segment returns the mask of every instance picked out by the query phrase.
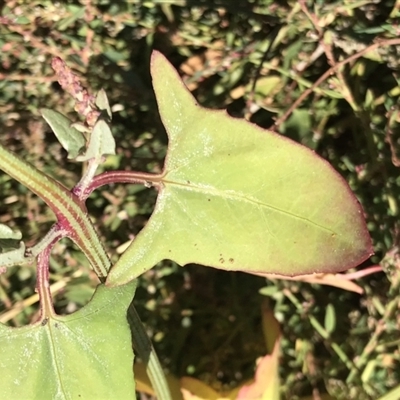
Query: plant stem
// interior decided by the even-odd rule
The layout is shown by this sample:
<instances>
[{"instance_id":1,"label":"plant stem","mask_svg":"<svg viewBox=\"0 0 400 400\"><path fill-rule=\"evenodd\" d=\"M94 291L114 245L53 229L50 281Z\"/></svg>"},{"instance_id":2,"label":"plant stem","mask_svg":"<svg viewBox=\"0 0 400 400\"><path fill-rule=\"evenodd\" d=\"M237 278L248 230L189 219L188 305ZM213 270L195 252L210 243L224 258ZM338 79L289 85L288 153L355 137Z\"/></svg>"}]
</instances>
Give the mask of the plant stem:
<instances>
[{"instance_id":1,"label":"plant stem","mask_svg":"<svg viewBox=\"0 0 400 400\"><path fill-rule=\"evenodd\" d=\"M326 330L313 315L307 314L307 316L311 324L321 336L327 344L329 344L341 360L346 366L350 370L354 368L354 364L348 357L340 347L337 343L333 342L330 337L330 333L326 331ZM296 297L288 289L284 289L283 293L292 303L296 307L298 311L302 312L303 307Z\"/></svg>"},{"instance_id":2,"label":"plant stem","mask_svg":"<svg viewBox=\"0 0 400 400\"><path fill-rule=\"evenodd\" d=\"M85 193L88 187L91 183L93 179L100 162L97 158L93 158L88 161L88 163L87 167L83 174L79 182L74 188L72 192L78 197L81 199L82 198L82 194Z\"/></svg>"},{"instance_id":3,"label":"plant stem","mask_svg":"<svg viewBox=\"0 0 400 400\"><path fill-rule=\"evenodd\" d=\"M57 241L66 236L67 236L68 232L62 229L58 223L55 223L50 229L47 233L37 244L30 248L26 250L26 255L29 257L36 257L48 247Z\"/></svg>"},{"instance_id":4,"label":"plant stem","mask_svg":"<svg viewBox=\"0 0 400 400\"><path fill-rule=\"evenodd\" d=\"M133 347L138 353L140 357L146 365L146 370L153 387L157 395L158 400L172 400L171 394L163 371L160 363L151 341L148 336L134 305L132 302L128 310L128 319L132 332Z\"/></svg>"},{"instance_id":5,"label":"plant stem","mask_svg":"<svg viewBox=\"0 0 400 400\"><path fill-rule=\"evenodd\" d=\"M274 124L268 130L274 131L279 128L280 125L287 120L287 119L292 113L319 85L333 74L336 70L349 63L363 56L363 55L380 47L387 46L396 45L400 44L400 38L393 38L395 39L382 40L373 44L358 52L352 55L346 59L336 64L330 68L313 83L311 87L304 91L282 116L276 120Z\"/></svg>"},{"instance_id":6,"label":"plant stem","mask_svg":"<svg viewBox=\"0 0 400 400\"><path fill-rule=\"evenodd\" d=\"M161 184L162 175L159 175L141 172L129 171L108 171L94 177L92 181L85 190L80 195L80 199L86 199L93 191L101 186L109 184L118 183L124 183L141 184L147 187L153 187L153 186L158 188ZM75 188L74 191L75 194Z\"/></svg>"},{"instance_id":7,"label":"plant stem","mask_svg":"<svg viewBox=\"0 0 400 400\"><path fill-rule=\"evenodd\" d=\"M375 351L378 344L378 340L381 334L385 332L387 323L390 319L398 310L398 298L396 297L385 306L385 311L383 317L379 320L377 324L374 332L367 344L364 348L362 354L358 356L346 380L346 383L351 383L355 380L357 375L362 368L367 364L370 355Z\"/></svg>"},{"instance_id":8,"label":"plant stem","mask_svg":"<svg viewBox=\"0 0 400 400\"><path fill-rule=\"evenodd\" d=\"M53 247L57 240L55 239L38 255L37 260L37 290L39 295L41 312L41 320L46 321L50 317L54 316L55 312L54 310L52 298L50 290L49 279L49 260L51 251Z\"/></svg>"},{"instance_id":9,"label":"plant stem","mask_svg":"<svg viewBox=\"0 0 400 400\"><path fill-rule=\"evenodd\" d=\"M106 253L88 216L83 202L74 194L58 182L15 155L0 144L0 168L9 175L38 195L51 209L55 214L58 220L59 225L68 233L65 235L70 237L80 248L89 260L92 267L99 277L105 278L110 267L111 263Z\"/></svg>"}]
</instances>

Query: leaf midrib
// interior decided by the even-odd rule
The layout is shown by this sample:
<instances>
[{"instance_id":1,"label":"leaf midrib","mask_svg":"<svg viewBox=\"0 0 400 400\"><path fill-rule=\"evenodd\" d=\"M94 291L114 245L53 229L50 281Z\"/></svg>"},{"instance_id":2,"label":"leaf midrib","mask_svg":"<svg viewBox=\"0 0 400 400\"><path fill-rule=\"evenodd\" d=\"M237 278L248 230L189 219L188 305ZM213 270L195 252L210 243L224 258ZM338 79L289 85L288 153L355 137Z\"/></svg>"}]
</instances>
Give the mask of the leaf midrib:
<instances>
[{"instance_id":1,"label":"leaf midrib","mask_svg":"<svg viewBox=\"0 0 400 400\"><path fill-rule=\"evenodd\" d=\"M163 179L161 180L165 186L162 190L168 187L168 185L175 186L185 189L190 192L196 192L205 196L209 195L229 200L244 202L263 208L264 207L270 210L301 221L305 223L309 224L333 235L337 235L337 233L333 230L317 223L307 218L295 214L283 209L263 202L249 196L246 196L234 190L223 190L208 186L200 186L191 182L189 183L180 182Z\"/></svg>"}]
</instances>

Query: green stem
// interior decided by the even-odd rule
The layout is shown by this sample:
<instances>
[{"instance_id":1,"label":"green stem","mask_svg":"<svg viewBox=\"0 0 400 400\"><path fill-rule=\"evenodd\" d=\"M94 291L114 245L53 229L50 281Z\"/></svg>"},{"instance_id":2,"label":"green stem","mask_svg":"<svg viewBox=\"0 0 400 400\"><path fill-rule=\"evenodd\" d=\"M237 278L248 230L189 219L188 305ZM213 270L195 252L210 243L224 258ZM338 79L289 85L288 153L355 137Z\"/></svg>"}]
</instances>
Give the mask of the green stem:
<instances>
[{"instance_id":1,"label":"green stem","mask_svg":"<svg viewBox=\"0 0 400 400\"><path fill-rule=\"evenodd\" d=\"M128 310L128 319L132 332L133 346L138 352L139 356L146 365L146 370L153 387L159 400L172 400L171 394L163 371L160 363L151 341L147 334L144 326L135 308L132 303Z\"/></svg>"},{"instance_id":2,"label":"green stem","mask_svg":"<svg viewBox=\"0 0 400 400\"><path fill-rule=\"evenodd\" d=\"M55 239L52 243L47 246L37 257L37 289L39 296L40 301L41 317L42 322L46 322L49 317L53 317L55 313L53 305L52 297L50 289L49 280L49 261L51 250L57 239Z\"/></svg>"},{"instance_id":3,"label":"green stem","mask_svg":"<svg viewBox=\"0 0 400 400\"><path fill-rule=\"evenodd\" d=\"M398 310L398 298L396 297L388 303L385 307L385 312L382 318L378 322L374 332L366 346L364 348L361 355L358 356L345 382L349 384L355 381L356 377L359 372L368 362L372 354L376 349L378 345L378 340L381 334L385 332L387 323Z\"/></svg>"},{"instance_id":4,"label":"green stem","mask_svg":"<svg viewBox=\"0 0 400 400\"><path fill-rule=\"evenodd\" d=\"M79 182L74 188L73 193L79 197L80 198L81 198L83 192L84 194L88 187L91 183L95 175L97 169L100 163L100 160L93 158L88 161L87 169L85 170L83 175Z\"/></svg>"},{"instance_id":5,"label":"green stem","mask_svg":"<svg viewBox=\"0 0 400 400\"><path fill-rule=\"evenodd\" d=\"M38 195L52 210L55 214L61 227L66 230L71 238L80 248L89 260L93 268L99 277L104 279L111 265L110 261L106 253L88 216L84 206L77 196L73 194L61 184L18 157L6 149L0 143L0 168L9 175Z\"/></svg>"},{"instance_id":6,"label":"green stem","mask_svg":"<svg viewBox=\"0 0 400 400\"><path fill-rule=\"evenodd\" d=\"M56 222L50 229L47 233L37 244L30 248L26 250L26 255L33 258L38 256L42 252L55 241L59 240L66 236L67 236L68 232L63 230Z\"/></svg>"}]
</instances>

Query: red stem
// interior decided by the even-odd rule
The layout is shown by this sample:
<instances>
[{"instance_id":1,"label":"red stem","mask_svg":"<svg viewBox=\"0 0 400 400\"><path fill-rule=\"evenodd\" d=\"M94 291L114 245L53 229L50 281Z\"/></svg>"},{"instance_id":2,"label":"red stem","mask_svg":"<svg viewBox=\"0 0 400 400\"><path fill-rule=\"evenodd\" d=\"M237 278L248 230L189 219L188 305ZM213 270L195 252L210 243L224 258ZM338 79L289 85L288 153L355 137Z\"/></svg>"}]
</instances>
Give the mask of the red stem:
<instances>
[{"instance_id":1,"label":"red stem","mask_svg":"<svg viewBox=\"0 0 400 400\"><path fill-rule=\"evenodd\" d=\"M114 183L124 183L141 184L147 187L154 187L159 188L161 184L162 175L159 175L141 172L127 171L109 171L98 175L94 177L92 181L88 186L86 190L80 196L80 200L85 200L94 190L101 186Z\"/></svg>"},{"instance_id":2,"label":"red stem","mask_svg":"<svg viewBox=\"0 0 400 400\"><path fill-rule=\"evenodd\" d=\"M49 275L49 261L51 250L58 238L50 244L38 255L37 260L37 290L39 295L41 312L40 315L40 319L44 321L55 313L54 310L50 288Z\"/></svg>"}]
</instances>

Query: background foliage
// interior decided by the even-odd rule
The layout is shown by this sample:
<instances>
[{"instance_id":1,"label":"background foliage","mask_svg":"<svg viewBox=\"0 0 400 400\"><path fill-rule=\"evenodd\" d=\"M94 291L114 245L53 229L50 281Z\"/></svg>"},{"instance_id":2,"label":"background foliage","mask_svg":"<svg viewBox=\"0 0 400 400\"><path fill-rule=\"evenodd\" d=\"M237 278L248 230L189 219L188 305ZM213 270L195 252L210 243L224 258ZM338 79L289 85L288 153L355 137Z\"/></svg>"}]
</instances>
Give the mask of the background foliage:
<instances>
[{"instance_id":1,"label":"background foliage","mask_svg":"<svg viewBox=\"0 0 400 400\"><path fill-rule=\"evenodd\" d=\"M399 171L399 32L400 1L337 1L203 0L135 1L87 0L62 2L5 0L0 12L0 104L1 142L71 188L80 176L80 164L71 163L40 115L40 107L53 108L74 118L72 101L60 90L50 66L51 57L60 56L81 76L91 90L105 89L114 110L113 127L119 153L107 160L106 169L129 169L158 172L162 169L167 139L158 116L149 74L149 57L153 48L161 51L174 63L202 106L227 109L230 115L244 117L263 127L272 128L315 150L334 165L350 184L364 208L376 254L363 267L380 264L385 271L357 281L365 293L361 295L334 288L291 281L267 280L239 273L228 273L193 265L183 269L167 260L141 277L135 300L165 367L177 376L193 375L217 388L233 388L253 375L256 358L266 353L261 327L260 304L267 298L283 328L281 367L282 392L285 398L328 393L336 398L373 399L400 384L399 295L398 225L400 184ZM150 216L156 194L134 185L117 185L97 190L88 201L89 209L114 261ZM53 288L59 313L70 313L88 302L97 283L83 256L67 241L58 246L51 259ZM51 225L55 218L39 199L2 173L0 177L0 222L21 229L28 246L37 241ZM33 267L12 268L0 277L0 321L19 327L38 317ZM301 104L294 104L305 91L307 95ZM290 115L280 119L291 106Z\"/></svg>"}]
</instances>

